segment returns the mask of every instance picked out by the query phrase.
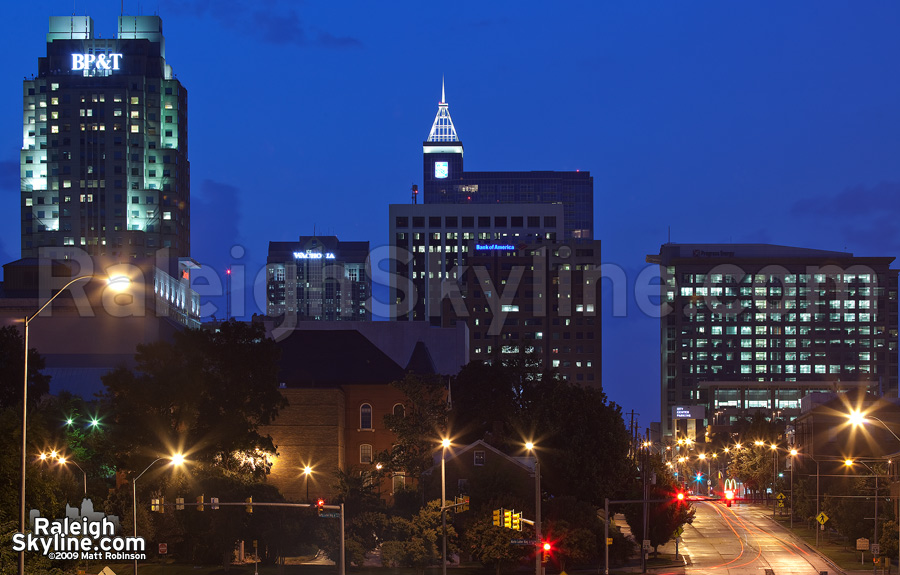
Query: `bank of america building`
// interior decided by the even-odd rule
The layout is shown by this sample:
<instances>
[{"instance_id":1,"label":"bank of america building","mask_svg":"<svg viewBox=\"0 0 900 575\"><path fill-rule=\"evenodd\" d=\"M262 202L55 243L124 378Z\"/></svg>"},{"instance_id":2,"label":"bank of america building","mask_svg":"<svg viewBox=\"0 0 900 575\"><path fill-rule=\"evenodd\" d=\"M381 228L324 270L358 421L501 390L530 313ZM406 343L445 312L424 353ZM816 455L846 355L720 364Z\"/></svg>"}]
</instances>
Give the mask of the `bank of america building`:
<instances>
[{"instance_id":1,"label":"bank of america building","mask_svg":"<svg viewBox=\"0 0 900 575\"><path fill-rule=\"evenodd\" d=\"M663 282L660 289L661 303L666 308L661 318L661 418L663 434L676 435L690 428L702 432L705 423L721 430L758 412L772 420L790 421L799 412L801 400L811 392L838 392L861 387L874 393L896 397L898 386L898 270L890 268L894 257L857 257L851 253L762 244L668 244L661 245L659 254L647 255L647 262L659 264Z\"/></svg>"},{"instance_id":2,"label":"bank of america building","mask_svg":"<svg viewBox=\"0 0 900 575\"><path fill-rule=\"evenodd\" d=\"M190 255L190 199L187 145L187 94L166 61L161 18L154 16L119 16L117 33L105 39L95 32L93 20L85 16L50 17L46 56L39 58L37 75L23 81L23 144L21 152L21 241L23 258L38 256L39 247L59 248L58 258L68 246L81 248L94 256L108 256L118 259L149 257L159 248L170 248L173 255L185 257Z\"/></svg>"}]
</instances>

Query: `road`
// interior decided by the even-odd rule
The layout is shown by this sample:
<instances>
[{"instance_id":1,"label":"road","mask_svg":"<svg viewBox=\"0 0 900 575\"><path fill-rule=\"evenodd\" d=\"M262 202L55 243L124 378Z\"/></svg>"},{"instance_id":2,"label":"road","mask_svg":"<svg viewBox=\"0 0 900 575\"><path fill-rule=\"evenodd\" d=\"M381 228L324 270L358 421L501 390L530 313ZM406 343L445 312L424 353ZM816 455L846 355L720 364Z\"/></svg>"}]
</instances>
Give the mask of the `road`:
<instances>
[{"instance_id":1,"label":"road","mask_svg":"<svg viewBox=\"0 0 900 575\"><path fill-rule=\"evenodd\" d=\"M822 571L835 572L828 564L805 544L792 536L783 528L771 520L771 509L748 505L738 505L728 508L720 502L693 502L697 511L692 525L686 525L679 551L689 557L684 573L697 575L709 573L717 575L764 575L766 569L771 569L775 575L817 575Z\"/></svg>"}]
</instances>

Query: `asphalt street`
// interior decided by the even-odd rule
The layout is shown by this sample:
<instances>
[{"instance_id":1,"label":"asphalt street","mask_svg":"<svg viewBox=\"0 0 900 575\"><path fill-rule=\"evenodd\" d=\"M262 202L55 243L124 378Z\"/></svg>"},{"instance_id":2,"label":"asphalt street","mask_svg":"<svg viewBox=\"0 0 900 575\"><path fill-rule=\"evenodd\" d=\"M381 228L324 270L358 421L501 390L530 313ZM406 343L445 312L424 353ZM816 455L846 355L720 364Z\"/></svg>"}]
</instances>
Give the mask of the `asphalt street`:
<instances>
[{"instance_id":1,"label":"asphalt street","mask_svg":"<svg viewBox=\"0 0 900 575\"><path fill-rule=\"evenodd\" d=\"M692 525L686 526L679 552L686 555L685 574L695 574L714 573L718 575L790 575L794 574L817 575L824 570L833 575L834 569L807 545L794 537L771 519L771 509L746 505L736 505L730 508L720 503L708 502L694 502L697 512Z\"/></svg>"}]
</instances>

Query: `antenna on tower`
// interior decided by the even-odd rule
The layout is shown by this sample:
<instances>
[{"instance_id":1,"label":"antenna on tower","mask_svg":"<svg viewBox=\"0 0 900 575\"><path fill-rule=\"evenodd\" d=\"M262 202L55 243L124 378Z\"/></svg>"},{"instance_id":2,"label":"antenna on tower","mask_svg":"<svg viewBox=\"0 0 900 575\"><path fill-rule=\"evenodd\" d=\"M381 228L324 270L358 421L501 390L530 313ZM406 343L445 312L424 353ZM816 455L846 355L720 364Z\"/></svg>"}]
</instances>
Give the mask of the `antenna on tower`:
<instances>
[{"instance_id":1,"label":"antenna on tower","mask_svg":"<svg viewBox=\"0 0 900 575\"><path fill-rule=\"evenodd\" d=\"M445 93L445 80L443 76L442 77L442 95L441 102L442 104L446 102Z\"/></svg>"},{"instance_id":2,"label":"antenna on tower","mask_svg":"<svg viewBox=\"0 0 900 575\"><path fill-rule=\"evenodd\" d=\"M412 204L417 204L418 190L418 188L416 184L412 184L411 188L412 196Z\"/></svg>"}]
</instances>

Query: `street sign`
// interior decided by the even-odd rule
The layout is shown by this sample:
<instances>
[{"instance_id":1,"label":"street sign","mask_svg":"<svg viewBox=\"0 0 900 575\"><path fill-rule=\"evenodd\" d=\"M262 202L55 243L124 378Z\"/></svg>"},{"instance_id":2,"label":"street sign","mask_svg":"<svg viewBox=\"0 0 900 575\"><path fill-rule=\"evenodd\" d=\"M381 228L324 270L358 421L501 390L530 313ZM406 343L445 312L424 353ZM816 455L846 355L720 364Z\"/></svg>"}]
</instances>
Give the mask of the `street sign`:
<instances>
[{"instance_id":1,"label":"street sign","mask_svg":"<svg viewBox=\"0 0 900 575\"><path fill-rule=\"evenodd\" d=\"M869 539L865 538L860 538L856 540L856 550L861 551L865 551L869 550L870 545Z\"/></svg>"},{"instance_id":2,"label":"street sign","mask_svg":"<svg viewBox=\"0 0 900 575\"><path fill-rule=\"evenodd\" d=\"M158 554L163 555L167 554L167 544L165 543L159 543L159 549Z\"/></svg>"},{"instance_id":3,"label":"street sign","mask_svg":"<svg viewBox=\"0 0 900 575\"><path fill-rule=\"evenodd\" d=\"M607 545L610 546L613 544L613 538L607 538Z\"/></svg>"},{"instance_id":4,"label":"street sign","mask_svg":"<svg viewBox=\"0 0 900 575\"><path fill-rule=\"evenodd\" d=\"M824 526L824 525L829 519L829 518L824 512L820 512L820 514L816 517L816 521L821 525Z\"/></svg>"},{"instance_id":5,"label":"street sign","mask_svg":"<svg viewBox=\"0 0 900 575\"><path fill-rule=\"evenodd\" d=\"M876 543L875 543L871 545L871 553L874 555L880 555L880 545Z\"/></svg>"},{"instance_id":6,"label":"street sign","mask_svg":"<svg viewBox=\"0 0 900 575\"><path fill-rule=\"evenodd\" d=\"M338 518L340 517L340 513L322 513L318 517L325 518Z\"/></svg>"},{"instance_id":7,"label":"street sign","mask_svg":"<svg viewBox=\"0 0 900 575\"><path fill-rule=\"evenodd\" d=\"M683 526L679 526L676 530L674 534L676 538L681 536L682 535L684 531L684 527Z\"/></svg>"},{"instance_id":8,"label":"street sign","mask_svg":"<svg viewBox=\"0 0 900 575\"><path fill-rule=\"evenodd\" d=\"M776 497L779 501L783 501L786 497L783 493L778 493Z\"/></svg>"},{"instance_id":9,"label":"street sign","mask_svg":"<svg viewBox=\"0 0 900 575\"><path fill-rule=\"evenodd\" d=\"M537 545L540 541L533 539L513 539L509 542L513 545L524 546L528 546Z\"/></svg>"},{"instance_id":10,"label":"street sign","mask_svg":"<svg viewBox=\"0 0 900 575\"><path fill-rule=\"evenodd\" d=\"M785 506L783 501L782 500L778 500L777 503L777 507L782 508L786 507Z\"/></svg>"},{"instance_id":11,"label":"street sign","mask_svg":"<svg viewBox=\"0 0 900 575\"><path fill-rule=\"evenodd\" d=\"M651 547L651 543L650 540L643 540L642 549L645 551L650 551Z\"/></svg>"}]
</instances>

